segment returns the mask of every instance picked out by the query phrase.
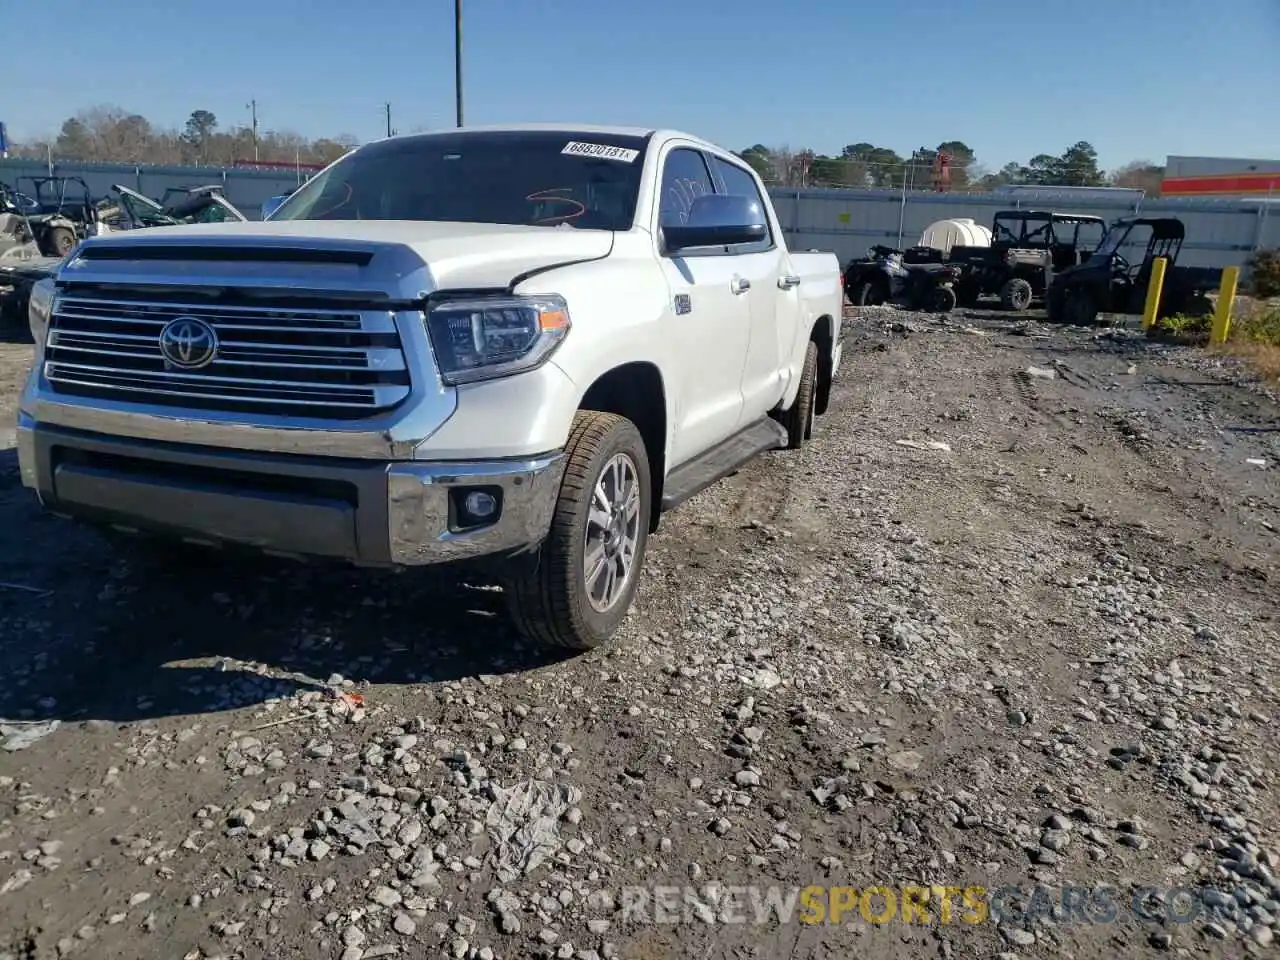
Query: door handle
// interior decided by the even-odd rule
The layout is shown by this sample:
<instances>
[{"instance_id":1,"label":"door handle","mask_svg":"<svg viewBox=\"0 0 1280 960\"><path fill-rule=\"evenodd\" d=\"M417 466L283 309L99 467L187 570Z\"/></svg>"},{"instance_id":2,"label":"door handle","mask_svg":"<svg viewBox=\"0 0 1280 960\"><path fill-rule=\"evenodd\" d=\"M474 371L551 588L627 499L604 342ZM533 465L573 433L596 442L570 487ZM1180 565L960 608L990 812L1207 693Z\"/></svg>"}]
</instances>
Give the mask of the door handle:
<instances>
[{"instance_id":1,"label":"door handle","mask_svg":"<svg viewBox=\"0 0 1280 960\"><path fill-rule=\"evenodd\" d=\"M799 285L801 281L801 277L794 275L784 275L778 279L778 287L784 290L789 290Z\"/></svg>"},{"instance_id":2,"label":"door handle","mask_svg":"<svg viewBox=\"0 0 1280 960\"><path fill-rule=\"evenodd\" d=\"M734 277L731 281L731 291L735 294L741 294L750 289L750 281L745 278L739 277Z\"/></svg>"}]
</instances>

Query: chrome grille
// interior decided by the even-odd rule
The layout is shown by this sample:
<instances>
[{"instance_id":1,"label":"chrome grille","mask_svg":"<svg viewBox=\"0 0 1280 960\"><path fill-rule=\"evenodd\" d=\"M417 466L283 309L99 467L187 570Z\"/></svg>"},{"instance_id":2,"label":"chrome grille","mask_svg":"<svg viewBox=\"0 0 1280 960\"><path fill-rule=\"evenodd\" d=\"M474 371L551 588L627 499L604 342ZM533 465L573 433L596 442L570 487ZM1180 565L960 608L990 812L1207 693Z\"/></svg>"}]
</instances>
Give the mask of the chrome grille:
<instances>
[{"instance_id":1,"label":"chrome grille","mask_svg":"<svg viewBox=\"0 0 1280 960\"><path fill-rule=\"evenodd\" d=\"M406 398L411 390L407 366L392 314L388 311L361 311L325 308L212 306L71 295L57 297L46 340L44 375L57 392L154 404L232 411L258 411L291 416L363 417L391 408ZM190 317L211 325L218 336L216 359L198 370L173 367L160 352L160 332L172 320Z\"/></svg>"}]
</instances>

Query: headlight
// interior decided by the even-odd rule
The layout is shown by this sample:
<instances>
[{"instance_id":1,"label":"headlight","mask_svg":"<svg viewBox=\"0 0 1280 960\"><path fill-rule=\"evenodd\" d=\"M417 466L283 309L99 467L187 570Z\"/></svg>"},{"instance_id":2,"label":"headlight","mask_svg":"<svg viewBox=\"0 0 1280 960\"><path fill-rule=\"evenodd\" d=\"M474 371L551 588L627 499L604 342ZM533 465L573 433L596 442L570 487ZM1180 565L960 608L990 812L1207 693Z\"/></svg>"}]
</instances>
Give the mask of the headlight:
<instances>
[{"instance_id":1,"label":"headlight","mask_svg":"<svg viewBox=\"0 0 1280 960\"><path fill-rule=\"evenodd\" d=\"M568 310L562 298L554 296L531 296L444 301L430 307L426 317L427 328L443 380L449 384L459 384L507 376L529 370L541 365L564 339L570 328Z\"/></svg>"},{"instance_id":2,"label":"headlight","mask_svg":"<svg viewBox=\"0 0 1280 960\"><path fill-rule=\"evenodd\" d=\"M30 292L28 310L29 328L35 343L40 345L44 341L49 320L52 313L55 291L53 278L44 278L33 284Z\"/></svg>"}]
</instances>

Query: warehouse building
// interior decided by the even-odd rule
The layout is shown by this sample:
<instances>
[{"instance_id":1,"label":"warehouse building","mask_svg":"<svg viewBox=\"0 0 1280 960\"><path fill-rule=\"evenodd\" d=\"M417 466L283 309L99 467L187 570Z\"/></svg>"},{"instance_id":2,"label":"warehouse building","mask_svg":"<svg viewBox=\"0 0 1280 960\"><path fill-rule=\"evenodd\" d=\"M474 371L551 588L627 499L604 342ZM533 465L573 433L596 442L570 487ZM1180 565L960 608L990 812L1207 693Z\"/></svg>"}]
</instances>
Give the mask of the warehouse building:
<instances>
[{"instance_id":1,"label":"warehouse building","mask_svg":"<svg viewBox=\"0 0 1280 960\"><path fill-rule=\"evenodd\" d=\"M1168 156L1161 192L1164 197L1280 198L1280 160Z\"/></svg>"}]
</instances>

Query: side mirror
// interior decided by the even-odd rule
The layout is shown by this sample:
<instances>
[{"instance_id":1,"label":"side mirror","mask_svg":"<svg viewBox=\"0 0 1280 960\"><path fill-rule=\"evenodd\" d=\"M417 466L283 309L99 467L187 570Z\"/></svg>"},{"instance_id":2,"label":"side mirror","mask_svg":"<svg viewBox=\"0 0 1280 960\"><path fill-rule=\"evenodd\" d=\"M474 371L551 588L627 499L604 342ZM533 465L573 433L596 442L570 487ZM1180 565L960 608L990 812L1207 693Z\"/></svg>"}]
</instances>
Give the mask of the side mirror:
<instances>
[{"instance_id":1,"label":"side mirror","mask_svg":"<svg viewBox=\"0 0 1280 960\"><path fill-rule=\"evenodd\" d=\"M672 253L688 248L712 246L725 246L766 240L769 234L766 215L755 198L733 195L712 194L699 197L693 202L685 223L661 227L665 252Z\"/></svg>"}]
</instances>

